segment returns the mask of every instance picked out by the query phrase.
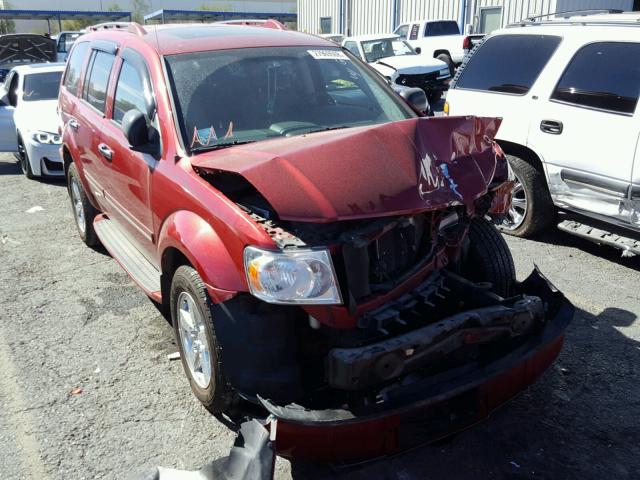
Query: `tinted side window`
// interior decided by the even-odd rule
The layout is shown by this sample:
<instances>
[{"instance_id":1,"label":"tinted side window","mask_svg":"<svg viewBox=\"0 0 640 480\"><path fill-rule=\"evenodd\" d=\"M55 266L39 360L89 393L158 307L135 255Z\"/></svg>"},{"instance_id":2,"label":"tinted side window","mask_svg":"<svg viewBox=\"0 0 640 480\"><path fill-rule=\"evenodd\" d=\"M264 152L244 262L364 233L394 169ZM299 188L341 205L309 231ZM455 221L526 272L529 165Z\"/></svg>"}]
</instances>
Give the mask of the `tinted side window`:
<instances>
[{"instance_id":1,"label":"tinted side window","mask_svg":"<svg viewBox=\"0 0 640 480\"><path fill-rule=\"evenodd\" d=\"M135 109L146 114L145 86L140 73L131 63L124 61L119 75L115 96L113 114L113 119L120 124L126 112Z\"/></svg>"},{"instance_id":2,"label":"tinted side window","mask_svg":"<svg viewBox=\"0 0 640 480\"><path fill-rule=\"evenodd\" d=\"M89 46L89 42L82 42L75 45L68 60L64 81L65 88L72 94L76 95L82 68L83 66L85 57Z\"/></svg>"},{"instance_id":3,"label":"tinted side window","mask_svg":"<svg viewBox=\"0 0 640 480\"><path fill-rule=\"evenodd\" d=\"M497 35L487 39L484 43L468 61L465 66L455 87L460 88L517 94L526 94L534 83L561 41L560 37L544 35Z\"/></svg>"},{"instance_id":4,"label":"tinted side window","mask_svg":"<svg viewBox=\"0 0 640 480\"><path fill-rule=\"evenodd\" d=\"M424 36L430 36L459 35L460 33L458 25L455 21L442 21L438 22L426 23Z\"/></svg>"},{"instance_id":5,"label":"tinted side window","mask_svg":"<svg viewBox=\"0 0 640 480\"><path fill-rule=\"evenodd\" d=\"M634 113L640 93L640 64L637 60L640 56L640 43L602 42L584 46L576 53L563 74L551 98L578 105L622 113Z\"/></svg>"},{"instance_id":6,"label":"tinted side window","mask_svg":"<svg viewBox=\"0 0 640 480\"><path fill-rule=\"evenodd\" d=\"M109 76L115 57L114 55L100 51L95 51L90 71L88 77L85 81L85 85L83 98L90 104L103 113L105 109L106 94Z\"/></svg>"}]
</instances>

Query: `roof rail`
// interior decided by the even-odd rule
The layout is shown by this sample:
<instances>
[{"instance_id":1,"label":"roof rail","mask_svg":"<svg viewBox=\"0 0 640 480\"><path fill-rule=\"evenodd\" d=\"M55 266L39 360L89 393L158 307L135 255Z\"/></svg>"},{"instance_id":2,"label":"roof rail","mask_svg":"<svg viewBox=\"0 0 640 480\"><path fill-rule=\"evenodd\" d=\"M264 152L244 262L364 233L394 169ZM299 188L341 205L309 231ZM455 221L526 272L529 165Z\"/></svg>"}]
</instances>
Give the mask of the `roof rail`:
<instances>
[{"instance_id":1,"label":"roof rail","mask_svg":"<svg viewBox=\"0 0 640 480\"><path fill-rule=\"evenodd\" d=\"M117 30L126 31L135 34L139 36L143 36L147 34L147 32L143 26L136 22L105 22L88 27L88 31L111 30Z\"/></svg>"},{"instance_id":2,"label":"roof rail","mask_svg":"<svg viewBox=\"0 0 640 480\"><path fill-rule=\"evenodd\" d=\"M566 19L579 14L582 14L582 16L600 14L617 14L625 12L619 9L584 9L582 10L573 10L560 12L556 12L540 15L527 17L526 19L521 20L521 22L536 22L536 20L553 16L564 18Z\"/></svg>"},{"instance_id":3,"label":"roof rail","mask_svg":"<svg viewBox=\"0 0 640 480\"><path fill-rule=\"evenodd\" d=\"M233 20L218 21L213 23L219 24L236 25L255 26L280 30L287 30L287 27L282 23L274 19L231 19Z\"/></svg>"}]
</instances>

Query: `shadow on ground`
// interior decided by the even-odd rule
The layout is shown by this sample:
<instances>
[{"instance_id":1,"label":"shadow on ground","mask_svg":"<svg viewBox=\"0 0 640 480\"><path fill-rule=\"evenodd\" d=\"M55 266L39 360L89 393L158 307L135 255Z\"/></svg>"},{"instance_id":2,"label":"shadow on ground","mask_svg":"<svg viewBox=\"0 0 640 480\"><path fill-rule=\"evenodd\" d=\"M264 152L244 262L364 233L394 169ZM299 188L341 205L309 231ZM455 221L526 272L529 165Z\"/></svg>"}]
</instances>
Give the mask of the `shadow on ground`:
<instances>
[{"instance_id":1,"label":"shadow on ground","mask_svg":"<svg viewBox=\"0 0 640 480\"><path fill-rule=\"evenodd\" d=\"M626 479L639 478L640 470L640 368L640 342L630 339L620 330L630 326L637 320L635 313L615 308L607 308L596 316L578 309L568 332L563 351L554 364L539 381L483 422L448 440L365 465L347 468L298 462L292 462L292 476L296 479L420 479L475 480L498 479L584 479L607 478Z\"/></svg>"}]
</instances>

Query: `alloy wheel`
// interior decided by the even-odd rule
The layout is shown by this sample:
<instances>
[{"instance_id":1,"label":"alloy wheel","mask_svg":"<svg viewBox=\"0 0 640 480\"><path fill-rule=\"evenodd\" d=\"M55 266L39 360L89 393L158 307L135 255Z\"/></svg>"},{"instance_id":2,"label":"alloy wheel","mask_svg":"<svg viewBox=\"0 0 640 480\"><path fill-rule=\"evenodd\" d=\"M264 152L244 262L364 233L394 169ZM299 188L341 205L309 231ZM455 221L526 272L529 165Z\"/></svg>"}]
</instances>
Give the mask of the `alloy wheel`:
<instances>
[{"instance_id":1,"label":"alloy wheel","mask_svg":"<svg viewBox=\"0 0 640 480\"><path fill-rule=\"evenodd\" d=\"M528 205L528 200L524 186L521 180L509 168L509 179L515 181L511 191L512 201L506 216L502 220L500 227L510 231L515 230L521 226L526 217Z\"/></svg>"},{"instance_id":2,"label":"alloy wheel","mask_svg":"<svg viewBox=\"0 0 640 480\"><path fill-rule=\"evenodd\" d=\"M75 220L79 230L84 236L86 228L84 208L82 201L82 197L80 191L80 187L76 178L74 177L71 181L70 189L71 193L71 199L73 207Z\"/></svg>"},{"instance_id":3,"label":"alloy wheel","mask_svg":"<svg viewBox=\"0 0 640 480\"><path fill-rule=\"evenodd\" d=\"M210 383L212 374L210 346L207 337L204 320L192 296L187 291L182 291L178 297L177 303L179 328L178 327L182 351L191 377L200 388L207 388Z\"/></svg>"}]
</instances>

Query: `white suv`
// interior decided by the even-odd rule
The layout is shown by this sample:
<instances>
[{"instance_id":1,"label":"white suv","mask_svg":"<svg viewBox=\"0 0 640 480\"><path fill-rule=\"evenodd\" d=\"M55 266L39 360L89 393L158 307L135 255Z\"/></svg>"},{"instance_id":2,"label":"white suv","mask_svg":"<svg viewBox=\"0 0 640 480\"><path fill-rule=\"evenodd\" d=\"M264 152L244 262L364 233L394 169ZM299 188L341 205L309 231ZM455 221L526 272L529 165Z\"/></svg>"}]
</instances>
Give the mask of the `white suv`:
<instances>
[{"instance_id":1,"label":"white suv","mask_svg":"<svg viewBox=\"0 0 640 480\"><path fill-rule=\"evenodd\" d=\"M484 115L504 118L498 134L498 141L508 156L515 178L513 204L508 218L498 219L504 232L527 238L562 220L560 228L601 243L608 243L623 249L630 254L640 254L640 113L637 105L640 92L640 12L572 17L541 22L526 21L495 32L476 47L457 74L447 95L446 112L451 115ZM564 218L557 219L558 209Z\"/></svg>"}]
</instances>

